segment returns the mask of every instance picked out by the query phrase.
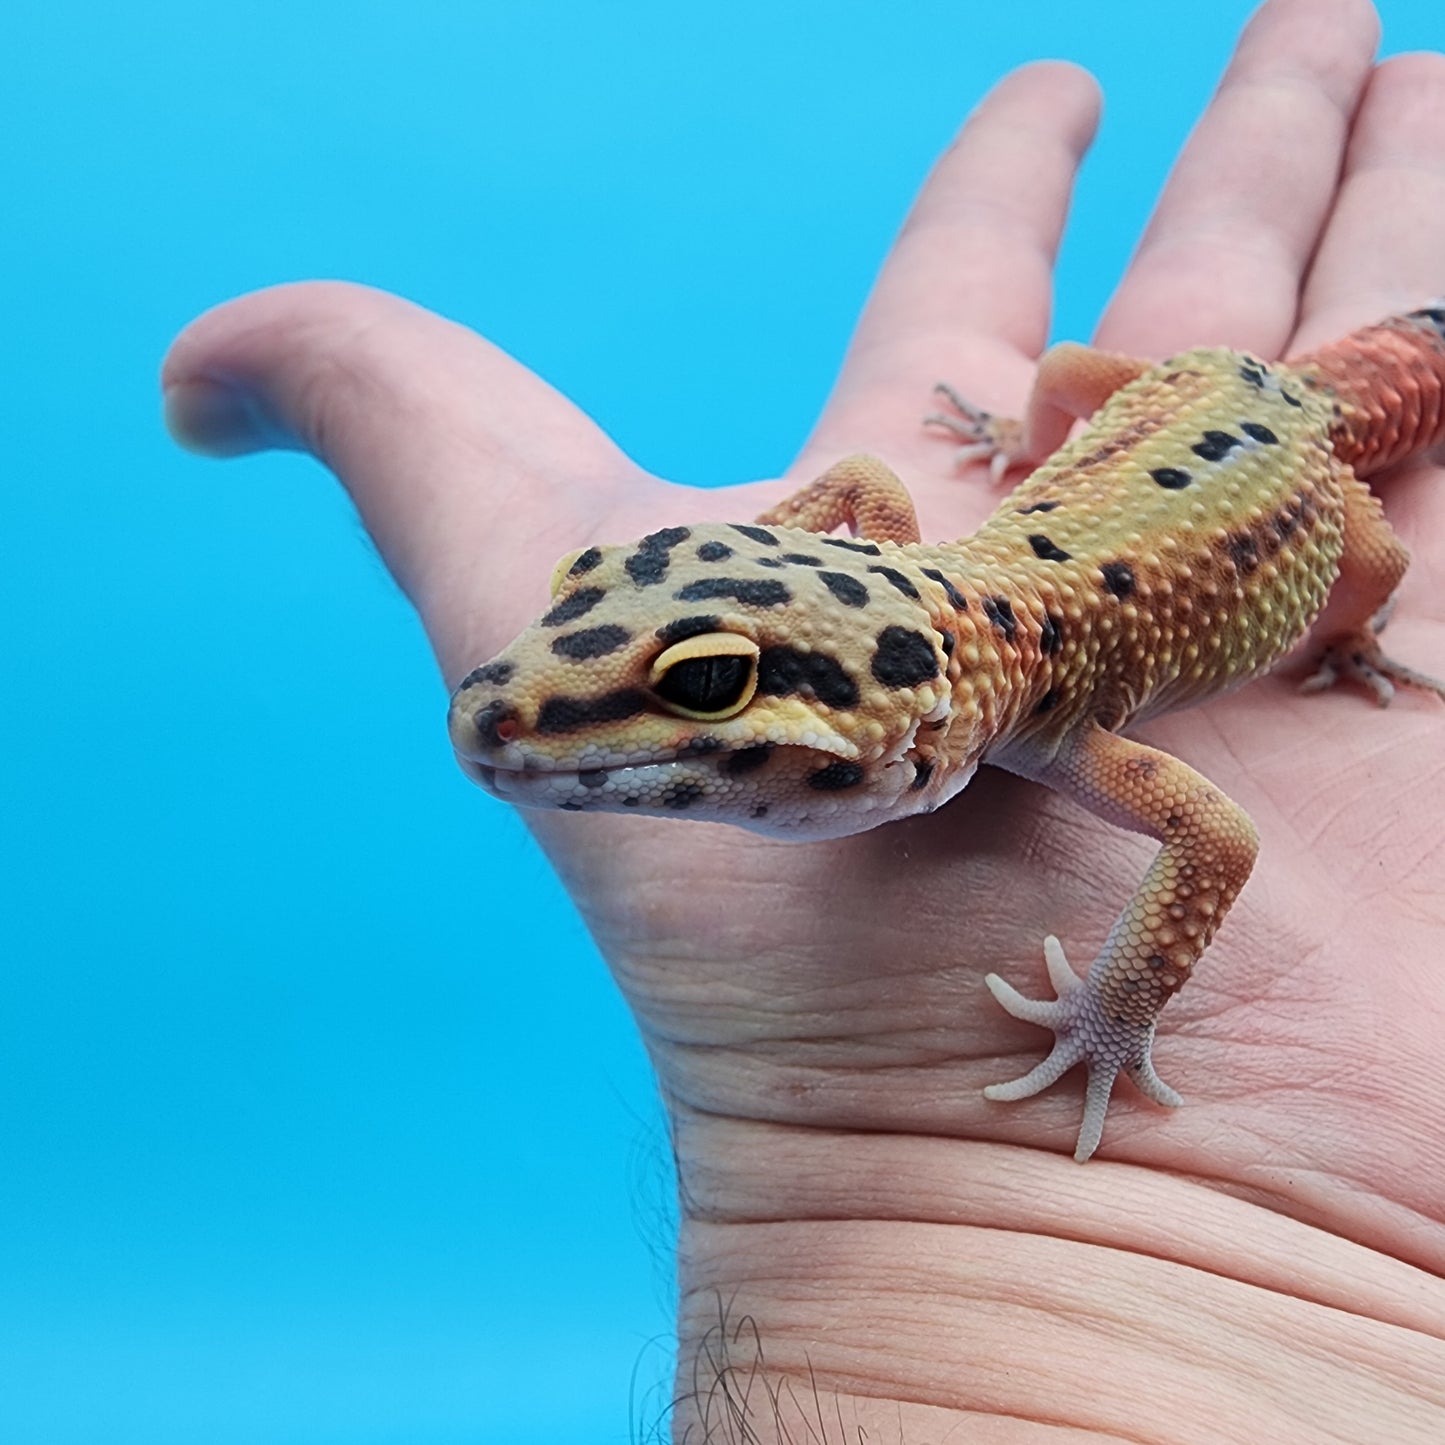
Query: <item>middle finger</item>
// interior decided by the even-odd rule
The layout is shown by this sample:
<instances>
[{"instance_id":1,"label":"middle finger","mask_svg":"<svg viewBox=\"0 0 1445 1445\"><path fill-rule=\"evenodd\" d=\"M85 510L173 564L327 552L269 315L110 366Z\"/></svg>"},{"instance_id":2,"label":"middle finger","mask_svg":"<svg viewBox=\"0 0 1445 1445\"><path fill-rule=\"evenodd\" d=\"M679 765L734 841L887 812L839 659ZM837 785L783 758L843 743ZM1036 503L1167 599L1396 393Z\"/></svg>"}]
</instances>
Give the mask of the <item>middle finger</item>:
<instances>
[{"instance_id":1,"label":"middle finger","mask_svg":"<svg viewBox=\"0 0 1445 1445\"><path fill-rule=\"evenodd\" d=\"M1109 349L1160 357L1189 346L1220 343L1276 355L1293 327L1300 281L1333 198L1351 118L1369 75L1379 30L1377 15L1365 0L1269 0L1246 27L1227 72L1171 174L1142 243L1101 323L1096 344Z\"/></svg>"}]
</instances>

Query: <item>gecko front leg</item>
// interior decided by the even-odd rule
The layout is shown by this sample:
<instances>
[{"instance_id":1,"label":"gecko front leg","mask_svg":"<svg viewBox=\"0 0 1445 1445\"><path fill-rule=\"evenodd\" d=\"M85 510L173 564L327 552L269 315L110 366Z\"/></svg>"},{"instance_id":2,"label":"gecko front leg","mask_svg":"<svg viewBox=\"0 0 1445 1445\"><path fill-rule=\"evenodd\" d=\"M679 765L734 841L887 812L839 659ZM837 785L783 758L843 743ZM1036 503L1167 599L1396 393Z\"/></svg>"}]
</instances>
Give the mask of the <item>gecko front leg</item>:
<instances>
[{"instance_id":1,"label":"gecko front leg","mask_svg":"<svg viewBox=\"0 0 1445 1445\"><path fill-rule=\"evenodd\" d=\"M947 383L936 384L935 393L943 398L948 409L926 415L923 424L948 433L957 440L954 462L960 467L977 462L988 462L991 478L997 485L1011 468L1040 463L1064 443L1075 420L1089 417L1119 389L1151 368L1147 361L1066 341L1053 347L1040 358L1024 418L1002 417L979 408Z\"/></svg>"},{"instance_id":2,"label":"gecko front leg","mask_svg":"<svg viewBox=\"0 0 1445 1445\"><path fill-rule=\"evenodd\" d=\"M1172 756L1088 724L1051 756L1033 759L1026 744L1001 764L1066 794L1098 816L1161 842L1160 852L1083 980L1074 975L1056 938L1045 940L1046 962L1058 998L1050 1001L1029 1000L995 974L985 980L995 998L1014 1016L1052 1029L1057 1037L1051 1053L1024 1077L984 1089L991 1100L1017 1100L1040 1092L1078 1062L1088 1069L1085 1113L1074 1157L1082 1163L1097 1149L1114 1080L1123 1071L1153 1101L1176 1106L1181 1098L1158 1078L1150 1056L1158 1014L1184 983L1249 875L1259 844L1249 816L1203 777Z\"/></svg>"},{"instance_id":3,"label":"gecko front leg","mask_svg":"<svg viewBox=\"0 0 1445 1445\"><path fill-rule=\"evenodd\" d=\"M920 542L920 532L913 501L901 479L882 460L868 454L854 454L839 461L813 481L756 518L761 525L793 526L826 533L845 523L855 536L872 540L887 540L905 544Z\"/></svg>"}]
</instances>

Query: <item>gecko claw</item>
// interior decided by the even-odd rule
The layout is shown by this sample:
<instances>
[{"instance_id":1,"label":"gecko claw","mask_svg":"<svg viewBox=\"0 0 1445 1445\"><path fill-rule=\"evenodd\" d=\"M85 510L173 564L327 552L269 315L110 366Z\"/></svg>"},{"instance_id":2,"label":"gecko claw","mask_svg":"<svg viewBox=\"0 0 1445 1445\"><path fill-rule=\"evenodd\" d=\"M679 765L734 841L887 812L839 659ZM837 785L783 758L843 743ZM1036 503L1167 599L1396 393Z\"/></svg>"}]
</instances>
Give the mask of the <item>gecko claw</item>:
<instances>
[{"instance_id":1,"label":"gecko claw","mask_svg":"<svg viewBox=\"0 0 1445 1445\"><path fill-rule=\"evenodd\" d=\"M984 982L1000 1005L1013 1017L1051 1029L1056 1037L1050 1053L1022 1077L985 1087L984 1096L994 1102L1013 1102L1042 1092L1078 1063L1085 1063L1088 1073L1084 1115L1074 1154L1076 1161L1085 1162L1098 1148L1114 1082L1124 1072L1147 1098L1166 1107L1178 1107L1183 1097L1160 1079L1152 1064L1153 1025L1140 1026L1110 1016L1091 981L1075 975L1056 936L1045 938L1045 961L1057 997L1053 1000L1028 999L997 974L987 975Z\"/></svg>"}]
</instances>

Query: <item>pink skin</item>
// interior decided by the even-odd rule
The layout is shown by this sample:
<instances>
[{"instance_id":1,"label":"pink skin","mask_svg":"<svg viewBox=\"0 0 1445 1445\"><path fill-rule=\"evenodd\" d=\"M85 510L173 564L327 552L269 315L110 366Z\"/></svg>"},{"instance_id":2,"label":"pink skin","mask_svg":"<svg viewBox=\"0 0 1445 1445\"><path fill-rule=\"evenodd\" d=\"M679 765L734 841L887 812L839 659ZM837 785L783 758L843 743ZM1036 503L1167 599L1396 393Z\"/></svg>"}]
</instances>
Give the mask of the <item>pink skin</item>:
<instances>
[{"instance_id":1,"label":"pink skin","mask_svg":"<svg viewBox=\"0 0 1445 1445\"><path fill-rule=\"evenodd\" d=\"M767 1361L753 1389L749 1439L804 1438L786 1389L813 1418L812 1370L832 1439L909 1440L1421 1440L1445 1438L1445 872L1439 847L1445 706L1403 695L1387 713L1348 690L1306 699L1275 677L1197 711L1150 724L1145 735L1218 781L1254 816L1264 843L1257 871L1183 998L1165 1014L1157 1053L1188 1105L1169 1114L1121 1092L1097 1163L1071 1162L1081 1079L1017 1105L985 1102L982 1085L1026 1070L1046 1040L987 1001L984 973L1042 982L1042 938L1054 931L1083 959L1143 872L1151 849L1029 785L988 771L942 813L831 843L783 844L719 828L603 816L530 819L598 938L647 1038L672 1111L684 1192L681 1330L684 1368L677 1432L721 1407L705 1352L751 1371L750 1334L719 1334L719 1298L755 1323ZM663 524L751 516L842 454L862 449L887 457L912 485L926 537L971 530L995 501L983 477L950 475L950 447L917 426L940 376L989 408L1018 414L1047 330L1051 264L1075 169L1097 120L1094 84L1071 66L1044 63L1001 81L938 165L887 263L828 408L787 478L702 494L645 474L545 384L472 333L393 297L339 284L281 287L225 305L187 328L165 364L172 427L187 446L227 456L279 444L309 449L336 471L426 624L449 683L527 623L557 555L590 540L624 539ZM1229 77L1189 143L1096 338L1102 346L1151 356L1214 341L1273 355L1312 345L1445 290L1445 57L1414 55L1371 68L1377 21L1364 0L1270 0L1246 31ZM1381 485L1392 520L1416 555L1389 635L1393 652L1429 672L1445 672L1445 476L1420 464ZM218 378L248 389L244 411L211 385Z\"/></svg>"}]
</instances>

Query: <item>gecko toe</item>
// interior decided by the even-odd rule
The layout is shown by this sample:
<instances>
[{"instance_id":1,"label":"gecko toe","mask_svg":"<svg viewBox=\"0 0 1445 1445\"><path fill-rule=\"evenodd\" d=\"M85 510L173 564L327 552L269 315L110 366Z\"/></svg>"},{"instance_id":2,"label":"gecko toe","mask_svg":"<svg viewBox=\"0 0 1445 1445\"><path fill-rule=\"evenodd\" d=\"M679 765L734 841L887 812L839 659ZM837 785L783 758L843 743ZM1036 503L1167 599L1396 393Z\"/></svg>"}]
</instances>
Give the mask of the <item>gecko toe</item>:
<instances>
[{"instance_id":1,"label":"gecko toe","mask_svg":"<svg viewBox=\"0 0 1445 1445\"><path fill-rule=\"evenodd\" d=\"M1333 641L1323 649L1314 671L1299 684L1302 694L1328 690L1341 681L1348 681L1366 690L1380 707L1387 707L1394 699L1398 685L1431 692L1445 699L1445 683L1397 662L1382 651L1375 637L1372 623L1370 631Z\"/></svg>"},{"instance_id":2,"label":"gecko toe","mask_svg":"<svg viewBox=\"0 0 1445 1445\"><path fill-rule=\"evenodd\" d=\"M1164 1107L1176 1108L1184 1104L1183 1096L1162 1080L1157 1073L1150 1056L1146 1054L1144 1058L1126 1070L1131 1081L1146 1098Z\"/></svg>"},{"instance_id":3,"label":"gecko toe","mask_svg":"<svg viewBox=\"0 0 1445 1445\"><path fill-rule=\"evenodd\" d=\"M960 442L954 453L955 464L960 468L976 463L987 463L992 483L1000 483L1010 467L1024 460L1022 423L1015 419L997 416L975 405L946 383L938 383L934 389L951 410L930 413L923 420L924 425L946 432Z\"/></svg>"}]
</instances>

